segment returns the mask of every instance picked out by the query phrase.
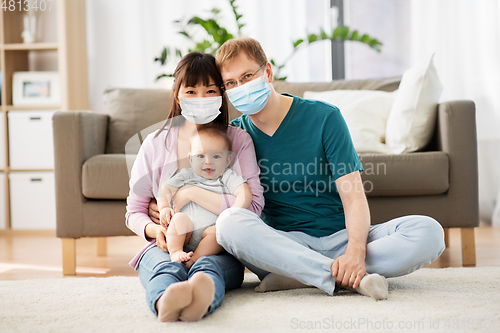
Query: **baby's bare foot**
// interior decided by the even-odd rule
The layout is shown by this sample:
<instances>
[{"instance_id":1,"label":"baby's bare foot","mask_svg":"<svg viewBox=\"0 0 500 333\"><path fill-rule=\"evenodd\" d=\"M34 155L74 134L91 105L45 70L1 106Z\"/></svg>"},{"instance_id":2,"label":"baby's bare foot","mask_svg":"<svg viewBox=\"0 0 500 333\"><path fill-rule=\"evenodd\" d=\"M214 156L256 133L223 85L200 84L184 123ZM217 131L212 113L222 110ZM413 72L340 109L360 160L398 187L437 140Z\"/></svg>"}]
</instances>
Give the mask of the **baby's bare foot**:
<instances>
[{"instance_id":1,"label":"baby's bare foot","mask_svg":"<svg viewBox=\"0 0 500 333\"><path fill-rule=\"evenodd\" d=\"M194 252L185 253L187 252L181 251L177 251L170 254L170 258L172 262L183 262L188 261L191 257L193 253Z\"/></svg>"},{"instance_id":2,"label":"baby's bare foot","mask_svg":"<svg viewBox=\"0 0 500 333\"><path fill-rule=\"evenodd\" d=\"M192 300L191 304L184 308L181 312L179 319L182 321L187 321L191 322L200 320L207 312L214 298L215 292L215 287L212 278L207 274L203 272L196 272L188 281L192 288Z\"/></svg>"},{"instance_id":3,"label":"baby's bare foot","mask_svg":"<svg viewBox=\"0 0 500 333\"><path fill-rule=\"evenodd\" d=\"M171 284L165 291L161 297L157 300L156 306L158 313L158 320L162 322L174 322L179 320L180 314L183 309L189 306L192 302L193 298L193 293L192 286L189 282L185 281Z\"/></svg>"}]
</instances>

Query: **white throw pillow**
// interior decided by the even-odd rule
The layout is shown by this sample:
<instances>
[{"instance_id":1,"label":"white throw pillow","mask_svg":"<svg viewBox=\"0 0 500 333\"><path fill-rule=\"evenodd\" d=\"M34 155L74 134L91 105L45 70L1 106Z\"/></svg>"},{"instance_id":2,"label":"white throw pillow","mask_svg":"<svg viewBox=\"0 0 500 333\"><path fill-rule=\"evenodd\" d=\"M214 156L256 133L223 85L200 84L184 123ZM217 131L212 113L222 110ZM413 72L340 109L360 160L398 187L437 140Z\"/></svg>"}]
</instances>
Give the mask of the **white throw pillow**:
<instances>
[{"instance_id":1,"label":"white throw pillow","mask_svg":"<svg viewBox=\"0 0 500 333\"><path fill-rule=\"evenodd\" d=\"M389 147L384 143L386 130L386 124L394 98L394 93L388 92L369 90L334 90L330 91L320 92L306 91L303 98L320 100L336 106L340 109L349 129L353 142L355 148L358 153L389 153Z\"/></svg>"},{"instance_id":2,"label":"white throw pillow","mask_svg":"<svg viewBox=\"0 0 500 333\"><path fill-rule=\"evenodd\" d=\"M388 119L386 129L386 143L390 148L390 153L396 154L415 151L424 147L430 140L434 131L437 111L437 107L443 88L438 76L436 69L433 64L433 55L417 66L404 71L400 85L395 97Z\"/></svg>"}]
</instances>

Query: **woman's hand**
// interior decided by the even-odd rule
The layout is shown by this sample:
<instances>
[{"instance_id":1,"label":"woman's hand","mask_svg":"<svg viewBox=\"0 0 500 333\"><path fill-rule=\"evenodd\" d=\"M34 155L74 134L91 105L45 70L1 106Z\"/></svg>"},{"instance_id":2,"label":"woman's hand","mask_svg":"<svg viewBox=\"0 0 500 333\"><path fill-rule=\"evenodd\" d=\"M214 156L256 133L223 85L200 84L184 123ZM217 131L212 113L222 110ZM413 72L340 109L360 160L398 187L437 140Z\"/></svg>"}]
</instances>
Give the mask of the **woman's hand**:
<instances>
[{"instance_id":1,"label":"woman's hand","mask_svg":"<svg viewBox=\"0 0 500 333\"><path fill-rule=\"evenodd\" d=\"M156 243L157 247L164 251L164 252L168 253L167 242L166 243L167 228L161 226L157 226L156 237Z\"/></svg>"},{"instance_id":2,"label":"woman's hand","mask_svg":"<svg viewBox=\"0 0 500 333\"><path fill-rule=\"evenodd\" d=\"M176 193L172 199L173 203L173 207L172 208L174 209L175 213L179 212L185 205L191 201L192 201L191 192L197 188L198 187L196 187L192 185L186 185L178 189Z\"/></svg>"},{"instance_id":3,"label":"woman's hand","mask_svg":"<svg viewBox=\"0 0 500 333\"><path fill-rule=\"evenodd\" d=\"M220 213L222 198L222 194L216 193L206 189L201 188L197 186L191 185L187 185L180 188L176 193L172 199L173 203L172 207L176 213L180 211L185 205L191 201L212 212L217 215L221 214Z\"/></svg>"},{"instance_id":4,"label":"woman's hand","mask_svg":"<svg viewBox=\"0 0 500 333\"><path fill-rule=\"evenodd\" d=\"M157 203L156 198L152 198L148 207L148 214L150 218L154 223L159 224L160 224L160 212L158 211L158 207Z\"/></svg>"},{"instance_id":5,"label":"woman's hand","mask_svg":"<svg viewBox=\"0 0 500 333\"><path fill-rule=\"evenodd\" d=\"M173 209L169 207L165 207L161 210L160 215L160 225L164 227L168 227L170 223L172 218L175 213Z\"/></svg>"}]
</instances>

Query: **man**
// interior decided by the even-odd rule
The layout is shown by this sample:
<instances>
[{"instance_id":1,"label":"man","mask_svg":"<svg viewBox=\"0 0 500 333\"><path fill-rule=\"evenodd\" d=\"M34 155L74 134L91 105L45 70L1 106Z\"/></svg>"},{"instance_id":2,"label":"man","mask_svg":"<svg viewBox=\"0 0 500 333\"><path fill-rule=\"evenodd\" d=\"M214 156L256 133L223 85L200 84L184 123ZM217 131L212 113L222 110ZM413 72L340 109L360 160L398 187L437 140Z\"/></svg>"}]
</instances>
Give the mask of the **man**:
<instances>
[{"instance_id":1,"label":"man","mask_svg":"<svg viewBox=\"0 0 500 333\"><path fill-rule=\"evenodd\" d=\"M216 59L229 100L243 115L231 123L248 131L253 139L261 172L261 182L265 192L265 206L261 218L248 210L231 208L221 214L216 225L218 242L261 278L261 290L287 289L302 284L315 286L332 295L337 284L377 299L387 299L387 283L384 277L394 277L410 273L430 263L444 251L444 233L439 223L430 217L416 215L400 217L379 225L370 226L370 214L360 175L363 170L344 120L338 108L323 102L303 99L286 94L279 95L273 88L273 72L261 45L252 38L239 38L225 42L217 52Z\"/></svg>"}]
</instances>

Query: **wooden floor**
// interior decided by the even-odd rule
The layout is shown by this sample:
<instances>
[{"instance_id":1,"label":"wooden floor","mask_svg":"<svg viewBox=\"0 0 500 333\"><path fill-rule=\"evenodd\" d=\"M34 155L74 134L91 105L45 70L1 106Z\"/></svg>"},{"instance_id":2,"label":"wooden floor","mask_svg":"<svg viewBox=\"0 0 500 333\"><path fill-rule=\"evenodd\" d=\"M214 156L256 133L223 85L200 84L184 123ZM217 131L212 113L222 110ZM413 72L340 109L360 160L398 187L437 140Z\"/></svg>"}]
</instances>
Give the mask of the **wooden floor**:
<instances>
[{"instance_id":1,"label":"wooden floor","mask_svg":"<svg viewBox=\"0 0 500 333\"><path fill-rule=\"evenodd\" d=\"M55 232L38 232L0 231L0 280L13 280L47 278L63 278L61 264L62 260L61 249L61 240L55 237ZM108 238L108 250L106 256L97 256L97 239L88 238L80 239L76 241L77 261L77 277L137 276L137 272L132 269L128 264L130 260L142 247L144 243L140 238L135 237L114 237ZM500 266L500 227L481 226L475 229L477 266ZM458 229L451 229L449 246L441 256L428 267L434 268L453 267L461 267L461 255L460 234Z\"/></svg>"}]
</instances>

